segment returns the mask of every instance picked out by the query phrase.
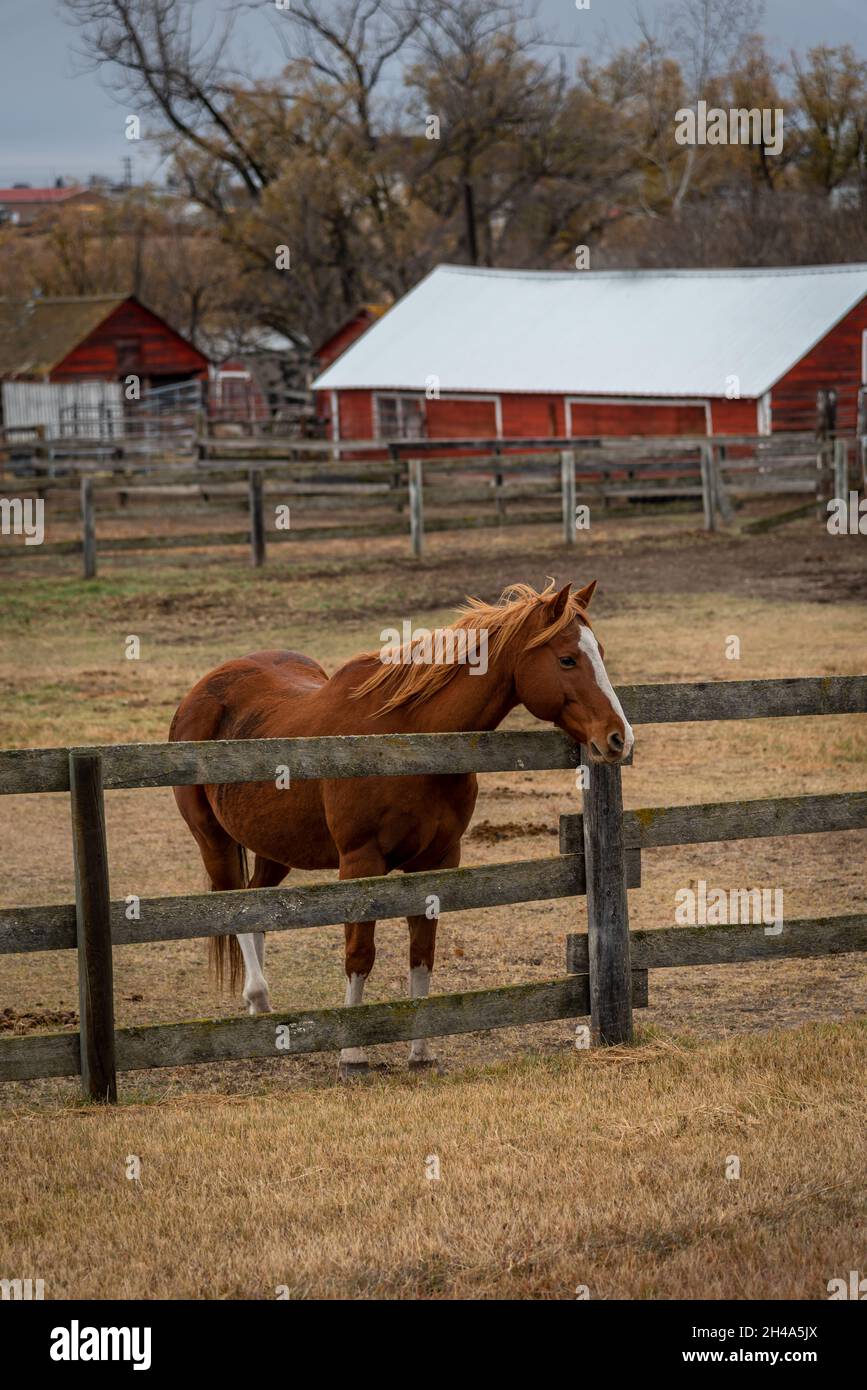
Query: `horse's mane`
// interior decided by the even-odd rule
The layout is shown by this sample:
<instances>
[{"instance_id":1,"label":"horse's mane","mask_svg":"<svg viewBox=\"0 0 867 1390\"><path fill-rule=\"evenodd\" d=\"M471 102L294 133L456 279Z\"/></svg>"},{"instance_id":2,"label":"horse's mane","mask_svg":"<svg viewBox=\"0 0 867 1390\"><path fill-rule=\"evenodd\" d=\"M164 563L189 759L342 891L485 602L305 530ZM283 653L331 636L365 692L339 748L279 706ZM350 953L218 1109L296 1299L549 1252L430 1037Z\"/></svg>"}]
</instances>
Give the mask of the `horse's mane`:
<instances>
[{"instance_id":1,"label":"horse's mane","mask_svg":"<svg viewBox=\"0 0 867 1390\"><path fill-rule=\"evenodd\" d=\"M489 665L512 644L521 640L523 651L547 643L578 617L589 626L586 611L571 592L562 612L527 638L526 631L556 596L555 580L550 579L544 590L538 592L529 584L517 583L505 589L495 605L470 596L454 623L438 632L486 631ZM377 670L351 691L353 698L360 698L374 692L381 692L385 698L377 713L386 713L401 707L412 707L429 699L456 676L461 667L459 662L413 661L414 655L422 646L423 638L394 649L394 660L387 663L383 661L381 651L362 653L352 661L377 661ZM446 650L454 652L454 644L445 643Z\"/></svg>"}]
</instances>

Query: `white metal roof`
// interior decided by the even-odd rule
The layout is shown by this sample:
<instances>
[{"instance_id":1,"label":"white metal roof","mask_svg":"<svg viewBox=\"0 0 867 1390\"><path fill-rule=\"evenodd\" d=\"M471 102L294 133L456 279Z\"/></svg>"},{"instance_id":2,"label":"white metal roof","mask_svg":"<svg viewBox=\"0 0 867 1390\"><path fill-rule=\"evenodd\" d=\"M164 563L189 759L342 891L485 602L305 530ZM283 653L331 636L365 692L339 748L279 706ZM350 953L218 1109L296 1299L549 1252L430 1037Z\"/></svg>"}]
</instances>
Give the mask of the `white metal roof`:
<instances>
[{"instance_id":1,"label":"white metal roof","mask_svg":"<svg viewBox=\"0 0 867 1390\"><path fill-rule=\"evenodd\" d=\"M867 264L783 269L588 272L533 272L440 265L394 306L313 382L316 390L361 388L423 390L434 376L441 391L517 392L589 395L724 396L729 376L737 376L741 396L754 397L766 391L840 320L867 292Z\"/></svg>"}]
</instances>

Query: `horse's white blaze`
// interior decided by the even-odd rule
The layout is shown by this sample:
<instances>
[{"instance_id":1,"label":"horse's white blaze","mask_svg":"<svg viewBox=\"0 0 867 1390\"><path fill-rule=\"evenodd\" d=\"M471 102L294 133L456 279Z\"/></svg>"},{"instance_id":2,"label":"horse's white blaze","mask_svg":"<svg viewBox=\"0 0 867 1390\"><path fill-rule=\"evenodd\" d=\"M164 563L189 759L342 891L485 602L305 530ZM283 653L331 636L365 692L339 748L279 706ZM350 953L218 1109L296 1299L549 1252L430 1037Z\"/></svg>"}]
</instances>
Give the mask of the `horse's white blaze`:
<instances>
[{"instance_id":1,"label":"horse's white blaze","mask_svg":"<svg viewBox=\"0 0 867 1390\"><path fill-rule=\"evenodd\" d=\"M364 987L367 977L363 974L353 974L347 978L344 1004L347 1006L360 1005L363 1000ZM341 1062L363 1064L367 1061L366 1053L363 1048L345 1048L341 1050L340 1057Z\"/></svg>"},{"instance_id":2,"label":"horse's white blaze","mask_svg":"<svg viewBox=\"0 0 867 1390\"><path fill-rule=\"evenodd\" d=\"M624 731L624 754L629 754L634 742L633 731L626 718L620 702L611 684L604 666L595 635L589 628L583 626L580 630L579 648L589 659L599 689L608 699L614 713L622 720Z\"/></svg>"},{"instance_id":3,"label":"horse's white blaze","mask_svg":"<svg viewBox=\"0 0 867 1390\"><path fill-rule=\"evenodd\" d=\"M268 988L262 969L264 958L264 933L251 933L237 934L237 940L243 957L245 969L245 979L243 995L251 1013L255 1014L271 1011L271 1005Z\"/></svg>"},{"instance_id":4,"label":"horse's white blaze","mask_svg":"<svg viewBox=\"0 0 867 1390\"><path fill-rule=\"evenodd\" d=\"M411 967L409 974L410 994L412 999L429 997L431 971L426 965ZM430 1059L430 1053L427 1039L416 1039L411 1042L409 1054L409 1061L425 1061Z\"/></svg>"}]
</instances>

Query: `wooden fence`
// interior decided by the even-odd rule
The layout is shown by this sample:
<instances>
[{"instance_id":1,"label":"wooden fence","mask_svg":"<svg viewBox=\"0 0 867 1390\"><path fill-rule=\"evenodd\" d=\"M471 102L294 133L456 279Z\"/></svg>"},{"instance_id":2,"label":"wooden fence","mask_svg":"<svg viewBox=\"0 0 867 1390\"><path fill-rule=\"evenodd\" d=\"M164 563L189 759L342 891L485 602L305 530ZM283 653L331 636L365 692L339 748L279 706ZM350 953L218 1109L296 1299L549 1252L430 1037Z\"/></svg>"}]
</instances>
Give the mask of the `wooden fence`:
<instances>
[{"instance_id":1,"label":"wooden fence","mask_svg":"<svg viewBox=\"0 0 867 1390\"><path fill-rule=\"evenodd\" d=\"M648 969L867 950L867 913L790 922L779 935L766 935L761 926L681 927L629 932L626 889L641 887L641 850L654 846L867 828L867 792L622 811L620 767L588 765L581 814L561 817L559 855L510 863L288 887L142 899L130 921L127 900L111 901L105 831L104 792L109 789L271 780L282 765L297 779L578 768L583 751L556 731L357 736L21 750L0 753L0 794L66 792L70 794L76 889L75 903L0 909L0 954L77 949L80 989L80 1032L0 1039L0 1080L80 1074L85 1094L97 1100L116 1100L116 1071L304 1053L590 1015L594 1039L606 1045L632 1040L632 1007L646 1005ZM587 898L588 934L568 934L566 976L550 981L380 1004L121 1029L113 1023L112 950L119 945L262 930L287 930L421 913L430 894L437 894L443 912L550 899ZM862 713L867 710L867 675L768 681L631 686L619 692L633 724Z\"/></svg>"},{"instance_id":2,"label":"wooden fence","mask_svg":"<svg viewBox=\"0 0 867 1390\"><path fill-rule=\"evenodd\" d=\"M421 557L429 533L492 526L546 524L559 527L564 544L578 544L577 505L599 507L605 515L618 505L692 500L701 505L706 530L734 519L734 499L795 492L812 499L782 513L747 523L746 529L764 529L814 509L822 516L827 498L847 495L851 474L847 444L841 439L816 442L812 435L581 441L565 450L529 440L535 452L505 451L514 441L504 441L500 450L441 457L365 457L328 461L317 455L301 456L304 441L294 443L295 460L268 456L274 441L262 445L262 458L249 458L249 440L220 441L219 457L172 467L127 459L116 466L105 462L77 463L74 476L9 478L3 487L7 507L26 497L48 499L53 517L80 516L80 538L25 546L8 543L0 553L11 555L79 554L86 579L97 575L98 553L248 546L253 566L264 565L268 547L273 543L408 535L413 556ZM247 512L247 529L174 532L163 527L155 533L106 535L99 527L151 515L162 521L167 507L182 507L191 521L224 508ZM452 446L450 441L436 441L440 449Z\"/></svg>"}]
</instances>

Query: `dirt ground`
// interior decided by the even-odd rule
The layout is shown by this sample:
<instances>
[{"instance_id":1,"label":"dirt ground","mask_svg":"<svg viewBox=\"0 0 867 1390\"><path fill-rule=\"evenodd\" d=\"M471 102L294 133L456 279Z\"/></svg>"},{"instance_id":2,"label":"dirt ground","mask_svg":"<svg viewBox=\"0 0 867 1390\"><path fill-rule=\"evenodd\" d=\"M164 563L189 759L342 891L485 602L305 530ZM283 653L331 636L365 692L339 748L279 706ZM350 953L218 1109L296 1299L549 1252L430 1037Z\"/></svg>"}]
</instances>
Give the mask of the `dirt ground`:
<instances>
[{"instance_id":1,"label":"dirt ground","mask_svg":"<svg viewBox=\"0 0 867 1390\"><path fill-rule=\"evenodd\" d=\"M331 668L356 650L375 647L386 624L445 622L469 592L492 598L511 580L600 580L593 609L614 683L859 673L867 669L867 569L861 537L832 537L811 518L760 536L703 533L688 514L598 522L571 552L544 526L432 536L424 562L409 559L404 539L275 546L264 573L251 573L242 552L184 552L169 564L152 556L113 556L90 585L69 576L70 557L29 558L3 569L0 743L3 747L163 739L177 701L199 676L223 659L270 645L305 650ZM639 730L634 765L623 774L626 807L862 789L867 758L867 715L834 718L647 727ZM642 889L630 892L631 925L644 928L672 925L676 890L701 878L721 887L782 886L789 918L859 911L867 904L863 867L865 832L645 851ZM863 1012L865 975L860 957L653 972L643 1024L713 1038ZM563 973L565 932L584 927L584 905L557 901L446 915L441 922L435 985L440 992L549 978ZM109 793L108 826L113 897L200 891L203 880L197 854L168 789ZM558 817L576 809L580 798L568 773L486 775L465 848L465 863L484 864L557 853ZM217 996L206 971L202 941L123 947L115 955L118 1024L127 1025L236 1013L240 1001ZM70 901L72 888L67 798L59 795L5 798L3 905ZM0 959L0 1031L16 1033L77 1027L77 987L73 954L58 952ZM342 998L342 930L323 928L269 936L266 965L276 1008L331 1006ZM323 1056L139 1074L123 1083L137 1094L332 1084L335 1059ZM571 1046L572 1027L566 1023L441 1040L439 1054L450 1069L511 1057L528 1047L559 1050ZM392 921L378 928L378 960L366 994L371 1002L405 993L406 928ZM4 1088L11 1101L72 1098L74 1082L48 1081ZM373 1049L375 1060L402 1068L404 1047ZM141 660L125 660L125 638L141 637ZM727 659L726 640L740 638L740 659ZM516 711L509 725L531 728L531 717Z\"/></svg>"},{"instance_id":2,"label":"dirt ground","mask_svg":"<svg viewBox=\"0 0 867 1390\"><path fill-rule=\"evenodd\" d=\"M635 1047L576 1052L573 1021L437 1040L444 1074L408 1075L404 1044L370 1049L380 1068L365 1086L339 1087L333 1053L126 1074L116 1110L82 1104L74 1079L0 1084L0 1276L45 1278L47 1298L571 1298L584 1287L592 1298L824 1298L828 1280L859 1266L863 1244L863 1077L867 1050L864 959L856 956L650 972L650 1008L640 1013ZM106 557L95 582L74 578L74 556L18 557L0 564L0 747L164 740L175 705L194 681L221 660L263 647L296 647L332 668L406 618L432 627L472 593L493 599L511 581L600 581L593 609L614 684L862 673L867 670L864 539L831 536L811 518L759 536L702 533L693 514L601 520L569 551L553 526L432 535L423 562L411 561L405 538L273 546L265 571L251 572L243 550ZM640 727L623 794L627 808L865 788L867 716L857 716ZM789 919L866 910L865 831L652 850L642 856L643 887L629 893L633 927L671 926L677 889L703 879L718 887L782 887ZM434 989L444 992L562 976L566 932L585 926L582 902L552 901L443 916ZM199 892L203 879L195 847L167 789L107 794L112 897ZM572 775L555 772L484 776L464 862L493 863L556 854L558 817L580 806ZM239 1000L215 994L202 940L126 947L115 951L116 1012L120 1026L239 1013ZM68 798L59 794L2 799L2 905L70 902L73 896ZM0 1035L76 1029L78 992L72 951L0 957ZM343 1001L341 928L270 933L265 964L276 1009L310 1008ZM381 923L369 1001L406 994L406 925ZM124 658L129 635L141 638L140 660ZM732 635L740 638L740 659L725 656ZM508 721L518 729L534 722L519 710ZM167 511L164 529L190 526Z\"/></svg>"}]
</instances>

